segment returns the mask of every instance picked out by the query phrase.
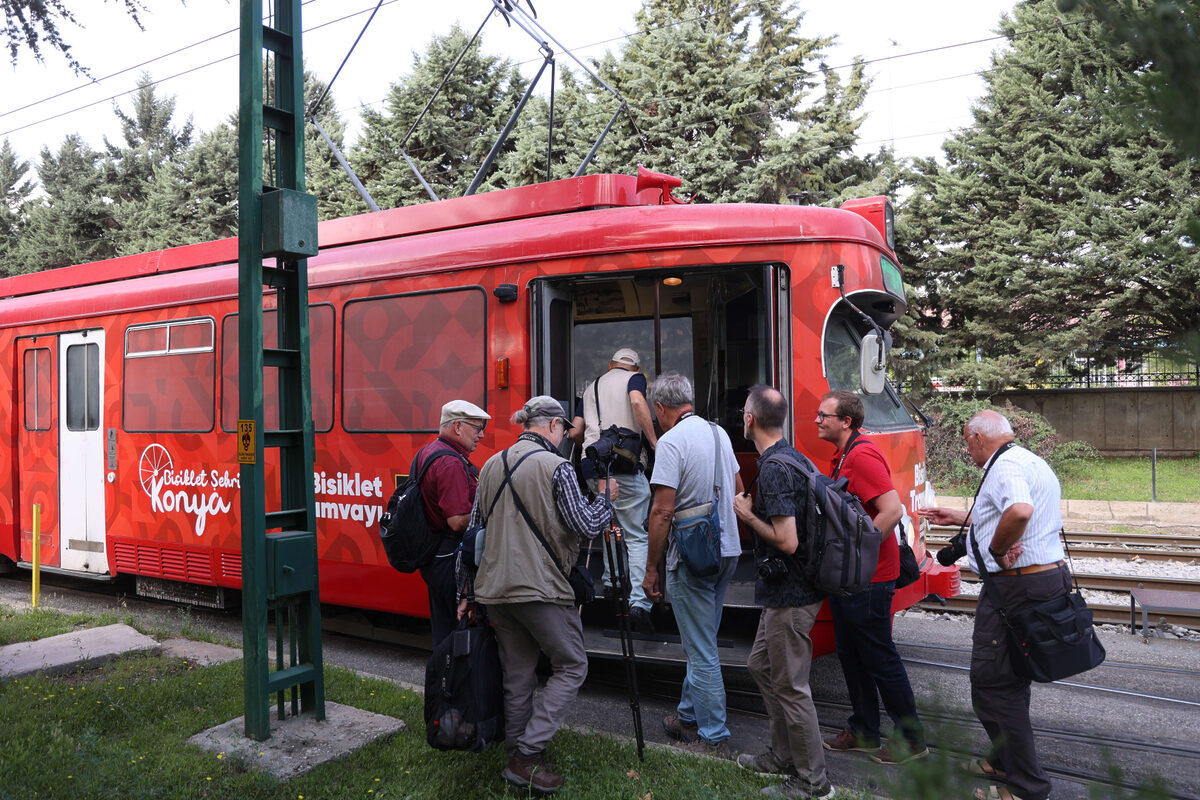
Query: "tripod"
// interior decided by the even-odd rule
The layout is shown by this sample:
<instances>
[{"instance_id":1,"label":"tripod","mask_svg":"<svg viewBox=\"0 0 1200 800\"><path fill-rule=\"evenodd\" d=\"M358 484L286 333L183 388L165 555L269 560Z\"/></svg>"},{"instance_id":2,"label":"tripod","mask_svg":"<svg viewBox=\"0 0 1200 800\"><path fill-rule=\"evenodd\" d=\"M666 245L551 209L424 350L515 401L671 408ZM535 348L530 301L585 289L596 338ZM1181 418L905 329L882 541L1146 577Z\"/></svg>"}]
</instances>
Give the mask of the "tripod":
<instances>
[{"instance_id":1,"label":"tripod","mask_svg":"<svg viewBox=\"0 0 1200 800\"><path fill-rule=\"evenodd\" d=\"M603 533L605 553L612 582L618 591L618 627L622 650L622 660L625 665L627 682L630 694L630 704L639 761L643 761L644 739L632 632L629 615L629 601L631 586L622 539L622 530L616 525L615 516ZM611 501L609 486L611 479L611 459L606 465L605 497Z\"/></svg>"}]
</instances>

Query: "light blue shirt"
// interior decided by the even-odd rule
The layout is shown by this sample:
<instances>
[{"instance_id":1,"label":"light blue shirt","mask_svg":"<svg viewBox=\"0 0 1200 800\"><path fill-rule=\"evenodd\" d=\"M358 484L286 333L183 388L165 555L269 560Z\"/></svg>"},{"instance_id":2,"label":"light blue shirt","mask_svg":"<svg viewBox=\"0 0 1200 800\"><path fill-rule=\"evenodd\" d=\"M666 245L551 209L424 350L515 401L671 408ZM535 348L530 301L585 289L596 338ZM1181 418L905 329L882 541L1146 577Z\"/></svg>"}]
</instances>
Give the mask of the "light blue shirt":
<instances>
[{"instance_id":1,"label":"light blue shirt","mask_svg":"<svg viewBox=\"0 0 1200 800\"><path fill-rule=\"evenodd\" d=\"M1023 503L1033 507L1033 513L1020 540L1025 550L1012 566L1025 567L1055 563L1065 558L1060 533L1063 526L1061 511L1061 488L1055 473L1042 458L1019 445L996 455L977 496L971 516L974 534L988 571L995 572L1002 569L988 552L999 521L1004 512L1014 504ZM979 572L973 550L968 542L968 559L972 569Z\"/></svg>"},{"instance_id":2,"label":"light blue shirt","mask_svg":"<svg viewBox=\"0 0 1200 800\"><path fill-rule=\"evenodd\" d=\"M676 489L675 508L680 510L710 502L713 498L714 465L717 460L714 451L713 427L706 420L693 415L679 422L658 440L651 484ZM733 502L736 489L736 474L739 468L727 433L718 426L716 430L719 443L720 467L716 471L720 489L718 511L721 524L721 556L740 556L741 548ZM674 569L678 563L673 538L668 545L666 569Z\"/></svg>"}]
</instances>

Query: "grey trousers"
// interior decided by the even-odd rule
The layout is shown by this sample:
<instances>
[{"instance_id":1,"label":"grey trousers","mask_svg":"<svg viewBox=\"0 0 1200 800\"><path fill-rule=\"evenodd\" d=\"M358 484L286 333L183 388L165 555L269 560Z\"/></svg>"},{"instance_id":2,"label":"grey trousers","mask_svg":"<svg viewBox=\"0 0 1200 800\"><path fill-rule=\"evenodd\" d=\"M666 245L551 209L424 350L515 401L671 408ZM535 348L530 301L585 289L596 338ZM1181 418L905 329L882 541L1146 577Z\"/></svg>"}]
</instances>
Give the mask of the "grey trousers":
<instances>
[{"instance_id":1,"label":"grey trousers","mask_svg":"<svg viewBox=\"0 0 1200 800\"><path fill-rule=\"evenodd\" d=\"M575 607L539 602L488 605L487 610L496 634L503 672L506 744L527 756L541 753L563 722L587 674L587 659L579 614ZM535 698L538 682L536 671L540 651L547 654L554 671Z\"/></svg>"},{"instance_id":2,"label":"grey trousers","mask_svg":"<svg viewBox=\"0 0 1200 800\"><path fill-rule=\"evenodd\" d=\"M1008 650L1005 625L998 611L999 604L1009 613L1069 592L1071 587L1070 574L1065 564L1057 569L1026 575L1000 576L992 578L994 588L985 586L979 598L975 619L970 676L972 700L976 714L992 742L993 752L989 759L993 766L1008 773L1007 781L1013 793L1024 800L1046 800L1052 784L1038 761L1029 710L1031 698L1030 681L1019 677L1014 672Z\"/></svg>"},{"instance_id":3,"label":"grey trousers","mask_svg":"<svg viewBox=\"0 0 1200 800\"><path fill-rule=\"evenodd\" d=\"M762 695L768 716L772 752L779 762L793 767L799 776L815 788L828 783L824 752L818 720L809 685L809 676L812 659L812 644L810 633L822 604L818 602L798 608L764 608L748 660L748 668Z\"/></svg>"}]
</instances>

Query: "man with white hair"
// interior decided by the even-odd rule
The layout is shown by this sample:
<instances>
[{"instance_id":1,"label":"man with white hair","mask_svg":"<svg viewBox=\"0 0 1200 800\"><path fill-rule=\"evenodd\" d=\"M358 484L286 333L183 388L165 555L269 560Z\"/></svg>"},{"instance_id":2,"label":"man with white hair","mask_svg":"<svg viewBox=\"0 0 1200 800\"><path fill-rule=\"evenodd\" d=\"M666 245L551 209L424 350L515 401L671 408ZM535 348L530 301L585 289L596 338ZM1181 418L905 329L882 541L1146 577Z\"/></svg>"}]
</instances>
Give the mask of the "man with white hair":
<instances>
[{"instance_id":1,"label":"man with white hair","mask_svg":"<svg viewBox=\"0 0 1200 800\"><path fill-rule=\"evenodd\" d=\"M442 538L431 564L420 568L420 573L427 586L434 647L455 629L457 607L454 556L466 528L475 497L478 470L468 460L483 436L490 415L481 408L465 400L453 400L442 406L438 436L418 450L413 463L414 476L428 464L420 489L430 530Z\"/></svg>"},{"instance_id":2,"label":"man with white hair","mask_svg":"<svg viewBox=\"0 0 1200 800\"><path fill-rule=\"evenodd\" d=\"M999 609L1013 615L1027 607L1071 592L1071 579L1061 541L1061 488L1055 473L1041 457L1015 444L1011 424L997 411L987 410L975 414L966 424L963 433L971 459L985 471L972 511L966 512L936 507L917 510L920 515L939 525L961 525L971 520L967 555L976 574L981 571L975 555L977 549L994 581L986 583L979 597L974 626L970 678L972 699L976 714L993 744L990 759L973 760L967 767L981 777L1003 780L1008 786L993 786L975 793L980 800L1046 800L1052 785L1039 763L1029 713L1031 680L1016 675L1010 656L1005 625Z\"/></svg>"},{"instance_id":3,"label":"man with white hair","mask_svg":"<svg viewBox=\"0 0 1200 800\"><path fill-rule=\"evenodd\" d=\"M620 499L614 503L617 524L622 528L630 580L629 613L635 630L651 634L654 630L650 618L651 605L642 588L647 550L647 535L645 524L651 501L650 486L644 473L647 460L645 451L634 461L616 454L610 464L598 463L586 455L587 449L596 444L604 430L614 426L643 436L651 448L657 440L649 406L646 399L647 379L639 370L639 355L631 348L620 348L613 353L605 372L588 385L576 407L571 437L584 447L585 457L581 460L580 473L594 493L598 488L598 482L610 468L612 481L620 487ZM610 566L604 563L604 584L611 585Z\"/></svg>"}]
</instances>

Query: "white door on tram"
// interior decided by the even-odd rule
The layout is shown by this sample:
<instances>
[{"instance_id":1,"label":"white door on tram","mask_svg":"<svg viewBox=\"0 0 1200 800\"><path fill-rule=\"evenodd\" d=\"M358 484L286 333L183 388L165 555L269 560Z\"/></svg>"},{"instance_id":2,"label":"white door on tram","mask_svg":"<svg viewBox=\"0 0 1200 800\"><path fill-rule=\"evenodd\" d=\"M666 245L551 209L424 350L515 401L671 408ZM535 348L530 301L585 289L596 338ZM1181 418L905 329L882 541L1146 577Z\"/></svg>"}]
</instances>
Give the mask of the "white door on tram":
<instances>
[{"instance_id":1,"label":"white door on tram","mask_svg":"<svg viewBox=\"0 0 1200 800\"><path fill-rule=\"evenodd\" d=\"M105 444L102 427L104 348L104 331L99 329L60 335L59 497L60 519L60 563L62 568L101 574L109 572L105 544L105 499L104 468Z\"/></svg>"}]
</instances>

